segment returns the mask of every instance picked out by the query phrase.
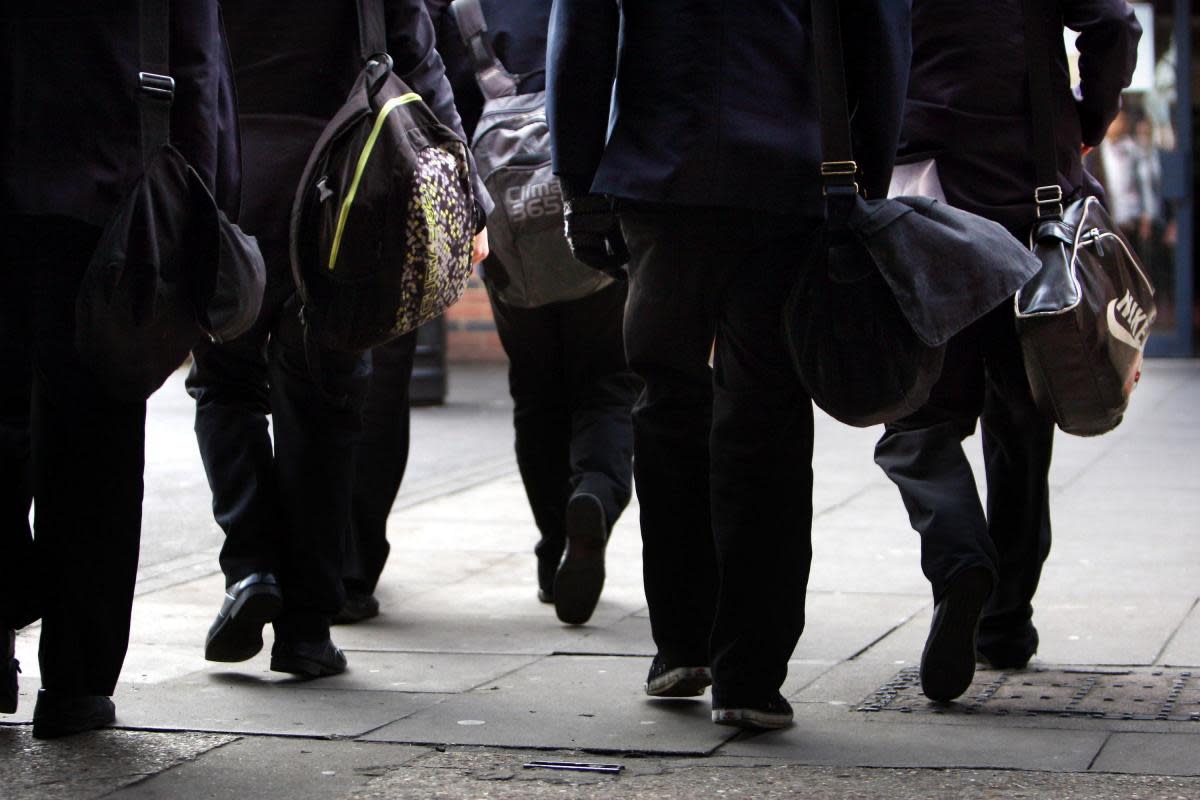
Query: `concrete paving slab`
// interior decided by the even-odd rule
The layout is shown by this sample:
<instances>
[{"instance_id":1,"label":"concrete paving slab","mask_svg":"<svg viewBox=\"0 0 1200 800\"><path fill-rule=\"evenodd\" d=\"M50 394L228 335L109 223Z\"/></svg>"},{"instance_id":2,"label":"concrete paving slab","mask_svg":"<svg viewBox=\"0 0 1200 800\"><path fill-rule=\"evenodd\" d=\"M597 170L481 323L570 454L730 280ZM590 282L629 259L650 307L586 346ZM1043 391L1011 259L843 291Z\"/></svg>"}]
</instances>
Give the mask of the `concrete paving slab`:
<instances>
[{"instance_id":1,"label":"concrete paving slab","mask_svg":"<svg viewBox=\"0 0 1200 800\"><path fill-rule=\"evenodd\" d=\"M438 694L324 689L316 687L303 689L261 681L257 676L231 672L223 674L200 674L184 680L153 684L119 686L115 698L119 726L147 730L182 730L312 737L341 737L358 736L437 703L447 696Z\"/></svg>"},{"instance_id":2,"label":"concrete paving slab","mask_svg":"<svg viewBox=\"0 0 1200 800\"><path fill-rule=\"evenodd\" d=\"M356 650L387 650L409 652L478 653L547 655L574 647L589 631L589 626L566 626L558 621L551 606L540 605L541 615L507 615L500 613L485 616L474 614L457 600L448 608L426 603L418 608L410 604L402 604L387 614L365 624L334 627L333 639L340 647Z\"/></svg>"},{"instance_id":3,"label":"concrete paving slab","mask_svg":"<svg viewBox=\"0 0 1200 800\"><path fill-rule=\"evenodd\" d=\"M1159 664L1168 665L1191 666L1200 666L1200 599L1191 610L1181 626L1176 631L1159 660Z\"/></svg>"},{"instance_id":4,"label":"concrete paving slab","mask_svg":"<svg viewBox=\"0 0 1200 800\"><path fill-rule=\"evenodd\" d=\"M368 741L541 748L572 748L601 751L633 751L655 753L709 753L732 734L732 730L711 724L709 699L665 701L648 699L641 691L649 661L639 658L555 656L503 677L496 685L458 695L363 737Z\"/></svg>"},{"instance_id":5,"label":"concrete paving slab","mask_svg":"<svg viewBox=\"0 0 1200 800\"><path fill-rule=\"evenodd\" d=\"M823 593L810 591L807 598L805 630L794 653L794 657L805 659L838 660L846 659L862 651L903 624L929 603L928 599L922 596L841 592Z\"/></svg>"},{"instance_id":6,"label":"concrete paving slab","mask_svg":"<svg viewBox=\"0 0 1200 800\"><path fill-rule=\"evenodd\" d=\"M904 665L864 659L858 659L853 661L845 661L826 671L796 694L789 697L792 701L806 703L839 703L847 709L854 706L891 680Z\"/></svg>"},{"instance_id":7,"label":"concrete paving slab","mask_svg":"<svg viewBox=\"0 0 1200 800\"><path fill-rule=\"evenodd\" d=\"M1200 732L1193 734L1155 734L1121 733L1113 734L1091 767L1091 771L1140 774L1189 776L1200 776Z\"/></svg>"},{"instance_id":8,"label":"concrete paving slab","mask_svg":"<svg viewBox=\"0 0 1200 800\"><path fill-rule=\"evenodd\" d=\"M402 767L425 753L424 749L349 741L327 741L258 737L244 737L113 794L121 800L174 800L198 797L235 800L250 798L285 798L289 800L328 800L351 793L368 785L375 778Z\"/></svg>"},{"instance_id":9,"label":"concrete paving slab","mask_svg":"<svg viewBox=\"0 0 1200 800\"><path fill-rule=\"evenodd\" d=\"M565 655L613 655L654 657L656 650L651 634L648 616L634 614L604 626L587 625L577 630L578 635L562 641L555 653Z\"/></svg>"},{"instance_id":10,"label":"concrete paving slab","mask_svg":"<svg viewBox=\"0 0 1200 800\"><path fill-rule=\"evenodd\" d=\"M1052 584L1036 598L1034 621L1038 628L1040 640L1038 655L1042 662L1054 664L1147 665L1155 663L1172 634L1182 623L1194 604L1194 596L1168 596L1154 594L1131 597L1097 596L1108 592L1101 585L1087 594L1073 594Z\"/></svg>"},{"instance_id":11,"label":"concrete paving slab","mask_svg":"<svg viewBox=\"0 0 1200 800\"><path fill-rule=\"evenodd\" d=\"M114 791L181 764L234 740L231 736L190 733L170 735L113 730L90 732L63 740L41 741L33 738L30 727L0 727L0 796L14 800L84 800L108 796Z\"/></svg>"},{"instance_id":12,"label":"concrete paving slab","mask_svg":"<svg viewBox=\"0 0 1200 800\"><path fill-rule=\"evenodd\" d=\"M814 723L801 719L794 727L781 731L741 737L722 747L721 754L733 756L781 758L795 764L838 766L949 768L987 768L1062 771L1085 771L1109 735L1104 732L1025 730L1004 729L991 726L922 727L881 725L868 721L849 721L842 724Z\"/></svg>"}]
</instances>

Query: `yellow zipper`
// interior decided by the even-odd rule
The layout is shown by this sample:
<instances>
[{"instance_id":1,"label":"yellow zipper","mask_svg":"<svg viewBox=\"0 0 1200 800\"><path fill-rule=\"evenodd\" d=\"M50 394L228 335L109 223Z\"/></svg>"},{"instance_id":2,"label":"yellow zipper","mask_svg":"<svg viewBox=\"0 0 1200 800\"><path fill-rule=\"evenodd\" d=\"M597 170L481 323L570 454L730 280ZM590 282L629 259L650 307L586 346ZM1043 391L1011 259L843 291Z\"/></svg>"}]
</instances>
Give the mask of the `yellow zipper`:
<instances>
[{"instance_id":1,"label":"yellow zipper","mask_svg":"<svg viewBox=\"0 0 1200 800\"><path fill-rule=\"evenodd\" d=\"M347 218L372 150L388 114L397 107L422 99L418 94L411 92L390 100L380 109L371 132L359 157L351 185L341 207L329 260L328 269L333 271L338 255L342 236Z\"/></svg>"}]
</instances>

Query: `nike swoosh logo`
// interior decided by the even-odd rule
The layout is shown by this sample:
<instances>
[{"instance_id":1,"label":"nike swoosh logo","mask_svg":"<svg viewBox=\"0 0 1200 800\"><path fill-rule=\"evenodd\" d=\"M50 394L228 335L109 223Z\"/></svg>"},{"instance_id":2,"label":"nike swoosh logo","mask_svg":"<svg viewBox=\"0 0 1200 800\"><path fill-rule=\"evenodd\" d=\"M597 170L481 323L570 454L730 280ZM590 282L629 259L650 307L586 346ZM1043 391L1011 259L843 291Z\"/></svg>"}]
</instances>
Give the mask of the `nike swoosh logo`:
<instances>
[{"instance_id":1,"label":"nike swoosh logo","mask_svg":"<svg viewBox=\"0 0 1200 800\"><path fill-rule=\"evenodd\" d=\"M1116 340L1128 345L1136 350L1141 351L1144 343L1137 340L1118 320L1115 310L1117 300L1110 301L1107 307L1107 322L1110 333Z\"/></svg>"}]
</instances>

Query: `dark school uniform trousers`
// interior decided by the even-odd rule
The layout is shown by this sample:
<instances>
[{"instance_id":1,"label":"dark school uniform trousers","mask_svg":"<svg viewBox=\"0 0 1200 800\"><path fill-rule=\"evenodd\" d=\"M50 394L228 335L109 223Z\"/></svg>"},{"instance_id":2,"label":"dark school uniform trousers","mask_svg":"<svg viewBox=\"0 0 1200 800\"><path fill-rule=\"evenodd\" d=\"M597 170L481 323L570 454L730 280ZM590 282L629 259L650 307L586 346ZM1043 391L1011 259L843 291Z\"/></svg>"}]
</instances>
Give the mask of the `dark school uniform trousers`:
<instances>
[{"instance_id":1,"label":"dark school uniform trousers","mask_svg":"<svg viewBox=\"0 0 1200 800\"><path fill-rule=\"evenodd\" d=\"M967 567L981 566L991 572L997 582L980 621L978 648L985 653L993 647L1022 650L1027 657L1037 648L1036 633L1032 625L1032 601L1051 542L1048 478L1054 425L1036 408L1028 386L1011 302L1007 302L949 341L942 373L924 407L908 417L887 425L875 451L875 460L900 491L914 529L921 535L921 568L931 584L935 600L940 598L951 581ZM973 432L979 421L986 474L986 510L979 497L974 475L962 449L962 441Z\"/></svg>"},{"instance_id":2,"label":"dark school uniform trousers","mask_svg":"<svg viewBox=\"0 0 1200 800\"><path fill-rule=\"evenodd\" d=\"M539 578L544 586L551 581L565 544L565 513L569 498L577 492L596 495L603 507L610 531L631 498L633 435L630 414L639 383L626 364L622 333L626 285L617 281L584 298L532 308L520 308L502 302L489 284L488 289L499 338L509 359L509 386L514 405L515 448L519 469L540 538L534 550L542 567Z\"/></svg>"},{"instance_id":3,"label":"dark school uniform trousers","mask_svg":"<svg viewBox=\"0 0 1200 800\"><path fill-rule=\"evenodd\" d=\"M624 208L619 217L631 255L625 338L630 367L645 383L634 409L635 479L641 510L644 574L653 638L660 654L670 666L712 666L715 705L762 702L773 697L786 677L787 663L803 630L806 588L811 560L813 414L811 402L791 366L783 334L782 309L793 284L814 223L803 218L746 210L637 205ZM714 368L707 362L715 339Z\"/></svg>"},{"instance_id":4,"label":"dark school uniform trousers","mask_svg":"<svg viewBox=\"0 0 1200 800\"><path fill-rule=\"evenodd\" d=\"M138 557L143 489L145 402L114 401L79 357L74 346L76 295L101 230L71 219L54 217L0 216L0 376L0 580L0 627L18 629L40 618L42 622L39 657L43 688L68 695L113 695L127 648ZM31 502L35 518L32 532L29 525Z\"/></svg>"}]
</instances>

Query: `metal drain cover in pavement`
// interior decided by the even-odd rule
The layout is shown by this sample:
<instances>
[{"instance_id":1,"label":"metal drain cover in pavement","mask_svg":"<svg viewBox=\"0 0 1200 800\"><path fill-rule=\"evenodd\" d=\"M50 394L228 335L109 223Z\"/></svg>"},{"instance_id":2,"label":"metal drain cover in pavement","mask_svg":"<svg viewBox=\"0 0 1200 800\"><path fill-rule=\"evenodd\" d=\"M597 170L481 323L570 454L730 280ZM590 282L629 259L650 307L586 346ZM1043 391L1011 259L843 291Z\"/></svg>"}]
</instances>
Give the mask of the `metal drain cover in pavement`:
<instances>
[{"instance_id":1,"label":"metal drain cover in pavement","mask_svg":"<svg viewBox=\"0 0 1200 800\"><path fill-rule=\"evenodd\" d=\"M1050 669L1012 672L979 670L969 690L951 706L931 702L920 691L919 667L909 667L902 670L890 681L853 709L861 712L944 713L955 706L960 712L1005 715L1040 715L1129 720L1200 721L1200 675L1190 671L1158 669L1101 670L1077 669Z\"/></svg>"}]
</instances>

